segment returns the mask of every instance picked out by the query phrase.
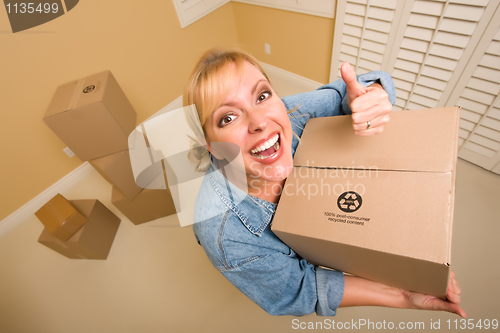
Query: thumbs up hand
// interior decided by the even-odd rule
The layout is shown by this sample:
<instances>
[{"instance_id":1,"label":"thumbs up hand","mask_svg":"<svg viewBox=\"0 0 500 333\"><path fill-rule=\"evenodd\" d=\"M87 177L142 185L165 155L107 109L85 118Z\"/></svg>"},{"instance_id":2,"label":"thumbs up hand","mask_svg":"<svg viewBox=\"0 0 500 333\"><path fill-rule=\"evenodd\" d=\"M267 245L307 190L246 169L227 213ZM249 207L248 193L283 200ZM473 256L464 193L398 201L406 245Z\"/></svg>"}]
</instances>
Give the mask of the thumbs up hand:
<instances>
[{"instance_id":1,"label":"thumbs up hand","mask_svg":"<svg viewBox=\"0 0 500 333\"><path fill-rule=\"evenodd\" d=\"M389 121L390 117L389 113L392 109L392 105L389 100L388 95L380 84L375 83L367 87L362 86L357 80L354 70L349 63L346 62L341 65L341 74L346 86L348 97L348 102L352 112L353 129L355 134L363 136L370 136L382 132L385 124Z\"/></svg>"}]
</instances>

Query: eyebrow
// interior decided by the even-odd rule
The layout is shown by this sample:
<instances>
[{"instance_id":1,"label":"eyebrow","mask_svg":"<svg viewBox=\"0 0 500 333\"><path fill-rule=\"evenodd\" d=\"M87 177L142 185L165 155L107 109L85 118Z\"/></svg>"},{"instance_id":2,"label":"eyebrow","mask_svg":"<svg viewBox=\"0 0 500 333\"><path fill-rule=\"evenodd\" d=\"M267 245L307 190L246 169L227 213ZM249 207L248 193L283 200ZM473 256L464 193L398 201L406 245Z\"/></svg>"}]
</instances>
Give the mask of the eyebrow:
<instances>
[{"instance_id":1,"label":"eyebrow","mask_svg":"<svg viewBox=\"0 0 500 333\"><path fill-rule=\"evenodd\" d=\"M262 79L261 79L257 82L256 83L253 87L251 91L251 95L253 95L255 92L257 88L261 82L270 82L266 79L264 78ZM214 112L217 111L220 107L227 106L234 106L234 103L230 102L228 103L224 103L218 106L216 110L212 113L212 115L216 113Z\"/></svg>"},{"instance_id":2,"label":"eyebrow","mask_svg":"<svg viewBox=\"0 0 500 333\"><path fill-rule=\"evenodd\" d=\"M253 95L255 92L257 87L260 83L261 82L263 81L268 82L268 80L264 78L262 79L261 79L256 83L252 89L251 94Z\"/></svg>"}]
</instances>

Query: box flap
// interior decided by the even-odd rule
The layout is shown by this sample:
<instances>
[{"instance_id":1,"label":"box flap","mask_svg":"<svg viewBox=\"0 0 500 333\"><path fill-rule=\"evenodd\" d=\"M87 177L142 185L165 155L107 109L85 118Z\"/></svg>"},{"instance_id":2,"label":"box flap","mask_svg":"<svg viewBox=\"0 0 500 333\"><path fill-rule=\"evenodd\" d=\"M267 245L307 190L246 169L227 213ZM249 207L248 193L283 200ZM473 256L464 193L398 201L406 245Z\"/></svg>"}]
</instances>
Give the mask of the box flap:
<instances>
[{"instance_id":1,"label":"box flap","mask_svg":"<svg viewBox=\"0 0 500 333\"><path fill-rule=\"evenodd\" d=\"M62 225L74 214L79 212L59 193L50 200L38 210L35 214L50 232L52 233L56 230Z\"/></svg>"},{"instance_id":2,"label":"box flap","mask_svg":"<svg viewBox=\"0 0 500 333\"><path fill-rule=\"evenodd\" d=\"M351 116L345 116L318 118L310 119L307 123L293 161L295 166L347 168L347 169L368 168L383 170L425 171L436 172L452 172L455 168L457 151L458 133L457 126L460 116L459 107L447 107L443 108L392 112L390 122L386 124L382 133L367 138L353 134Z\"/></svg>"},{"instance_id":3,"label":"box flap","mask_svg":"<svg viewBox=\"0 0 500 333\"><path fill-rule=\"evenodd\" d=\"M57 89L48 107L44 117L45 118L82 106L102 101L107 79L111 75L110 71L105 71L92 75L82 79L76 80L60 85Z\"/></svg>"},{"instance_id":4,"label":"box flap","mask_svg":"<svg viewBox=\"0 0 500 333\"><path fill-rule=\"evenodd\" d=\"M48 232L49 232L54 236L64 241L68 239L73 235L87 222L87 218L83 215L68 201L60 194L57 194L35 213L35 214L44 225Z\"/></svg>"},{"instance_id":5,"label":"box flap","mask_svg":"<svg viewBox=\"0 0 500 333\"><path fill-rule=\"evenodd\" d=\"M121 220L98 200L73 200L70 202L89 218L88 227L83 229L81 233L75 235L75 240L76 240L94 253L96 258L106 259L114 239Z\"/></svg>"},{"instance_id":6,"label":"box flap","mask_svg":"<svg viewBox=\"0 0 500 333\"><path fill-rule=\"evenodd\" d=\"M62 85L57 88L55 93L48 107L44 116L45 118L70 110L75 102L77 95L78 88L83 84L83 80L75 80Z\"/></svg>"}]
</instances>

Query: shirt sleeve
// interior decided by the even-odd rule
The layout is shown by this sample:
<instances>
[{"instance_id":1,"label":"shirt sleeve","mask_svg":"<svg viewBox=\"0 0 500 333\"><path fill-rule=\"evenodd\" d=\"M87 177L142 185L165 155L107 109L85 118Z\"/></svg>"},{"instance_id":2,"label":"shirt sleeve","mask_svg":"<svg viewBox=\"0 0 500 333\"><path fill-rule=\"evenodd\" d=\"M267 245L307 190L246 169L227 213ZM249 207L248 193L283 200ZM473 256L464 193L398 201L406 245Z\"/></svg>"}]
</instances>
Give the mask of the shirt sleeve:
<instances>
[{"instance_id":1,"label":"shirt sleeve","mask_svg":"<svg viewBox=\"0 0 500 333\"><path fill-rule=\"evenodd\" d=\"M344 285L344 277L343 273L338 271L316 267L316 276L318 300L316 312L318 316L335 316L336 310L339 306L343 297Z\"/></svg>"},{"instance_id":2,"label":"shirt sleeve","mask_svg":"<svg viewBox=\"0 0 500 333\"><path fill-rule=\"evenodd\" d=\"M282 99L288 111L293 111L289 115L294 133L299 137L301 136L304 126L310 118L344 115L352 114L352 112L348 104L346 86L343 80L340 79L323 86L314 91L287 96ZM388 73L381 71L373 71L358 76L357 79L360 84L366 87L374 83L380 83L386 92L392 105L394 105L396 98L396 94L394 84L391 77Z\"/></svg>"},{"instance_id":3,"label":"shirt sleeve","mask_svg":"<svg viewBox=\"0 0 500 333\"><path fill-rule=\"evenodd\" d=\"M267 312L273 315L291 315L300 316L315 312L320 316L334 316L342 298L344 285L344 277L342 272L325 269L314 266L298 256L291 249L291 254L287 255L277 251L254 259L229 270L222 271L223 275L240 290Z\"/></svg>"}]
</instances>

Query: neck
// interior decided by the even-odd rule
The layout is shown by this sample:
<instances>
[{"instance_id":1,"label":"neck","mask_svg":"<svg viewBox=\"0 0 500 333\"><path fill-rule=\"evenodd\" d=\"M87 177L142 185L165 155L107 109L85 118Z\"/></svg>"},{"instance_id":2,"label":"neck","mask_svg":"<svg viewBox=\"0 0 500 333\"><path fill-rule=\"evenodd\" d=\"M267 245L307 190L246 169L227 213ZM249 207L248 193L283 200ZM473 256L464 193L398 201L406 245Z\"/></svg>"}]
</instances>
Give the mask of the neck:
<instances>
[{"instance_id":1,"label":"neck","mask_svg":"<svg viewBox=\"0 0 500 333\"><path fill-rule=\"evenodd\" d=\"M281 195L284 185L286 179L275 181L270 181L259 178L252 177L245 174L245 170L241 168L227 167L229 165L224 161L217 160L218 167L226 178L232 183L244 191L251 195L267 201L277 204ZM246 176L246 182L244 181Z\"/></svg>"},{"instance_id":2,"label":"neck","mask_svg":"<svg viewBox=\"0 0 500 333\"><path fill-rule=\"evenodd\" d=\"M285 181L286 180L274 181L270 181L252 178L253 177L248 177L248 194L252 195L261 199L277 204L281 195Z\"/></svg>"}]
</instances>

